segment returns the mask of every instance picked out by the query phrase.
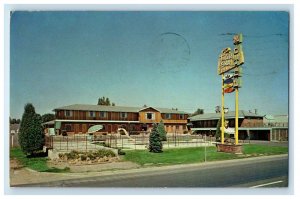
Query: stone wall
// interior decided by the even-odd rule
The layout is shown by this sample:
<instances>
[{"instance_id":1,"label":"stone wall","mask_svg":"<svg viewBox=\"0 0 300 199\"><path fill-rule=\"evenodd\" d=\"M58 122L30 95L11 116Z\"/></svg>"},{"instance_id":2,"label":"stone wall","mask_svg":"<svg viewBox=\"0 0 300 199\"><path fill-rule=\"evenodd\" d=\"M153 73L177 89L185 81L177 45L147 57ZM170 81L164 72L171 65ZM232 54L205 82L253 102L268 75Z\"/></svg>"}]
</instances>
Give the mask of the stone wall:
<instances>
[{"instance_id":1,"label":"stone wall","mask_svg":"<svg viewBox=\"0 0 300 199\"><path fill-rule=\"evenodd\" d=\"M241 154L242 152L242 145L225 144L224 144L217 144L217 151L220 152L233 153L237 154Z\"/></svg>"}]
</instances>

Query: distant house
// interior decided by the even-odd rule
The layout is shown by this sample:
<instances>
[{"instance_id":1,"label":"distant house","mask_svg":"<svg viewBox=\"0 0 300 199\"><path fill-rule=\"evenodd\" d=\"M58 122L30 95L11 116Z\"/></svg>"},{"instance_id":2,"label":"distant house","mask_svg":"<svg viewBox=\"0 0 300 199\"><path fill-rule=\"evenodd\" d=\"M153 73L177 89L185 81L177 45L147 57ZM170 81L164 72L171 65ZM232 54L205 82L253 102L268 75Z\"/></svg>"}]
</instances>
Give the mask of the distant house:
<instances>
[{"instance_id":1,"label":"distant house","mask_svg":"<svg viewBox=\"0 0 300 199\"><path fill-rule=\"evenodd\" d=\"M167 133L182 133L187 130L187 123L188 113L173 109L150 107L137 107L115 106L92 105L78 104L60 107L54 109L56 119L53 121L46 124L49 125L53 124L57 134L61 134L65 132L71 132L75 134L86 133L91 126L98 125L103 125L101 132L116 132L118 128L123 128L130 132L137 131L150 131L152 127L153 123L158 123L163 120Z\"/></svg>"},{"instance_id":2,"label":"distant house","mask_svg":"<svg viewBox=\"0 0 300 199\"><path fill-rule=\"evenodd\" d=\"M13 134L18 134L19 133L20 125L21 124L10 124L10 133Z\"/></svg>"},{"instance_id":3,"label":"distant house","mask_svg":"<svg viewBox=\"0 0 300 199\"><path fill-rule=\"evenodd\" d=\"M239 129L239 139L244 140L248 139L255 140L266 140L270 141L281 140L288 140L288 123L281 123L277 122L277 126L267 125L270 123L266 123L266 119L265 116L250 112L240 110L239 113L238 123ZM214 136L216 132L216 129L218 121L221 117L221 113L205 113L207 114L202 114L191 117L188 118L188 124L193 132L203 134L210 135ZM228 128L235 128L235 111L231 111L225 114L225 120L228 121ZM278 128L282 134L281 138L278 137L277 134ZM278 125L282 125L280 129ZM270 118L274 123L274 121Z\"/></svg>"},{"instance_id":4,"label":"distant house","mask_svg":"<svg viewBox=\"0 0 300 199\"><path fill-rule=\"evenodd\" d=\"M10 137L9 141L10 139L10 147L15 147L19 146L18 137L19 130L20 128L20 124L10 124L10 130L9 135L10 133L9 139Z\"/></svg>"},{"instance_id":5,"label":"distant house","mask_svg":"<svg viewBox=\"0 0 300 199\"><path fill-rule=\"evenodd\" d=\"M288 140L288 115L265 115L264 118L264 125L272 128L272 135L271 140L275 140L282 141Z\"/></svg>"}]
</instances>

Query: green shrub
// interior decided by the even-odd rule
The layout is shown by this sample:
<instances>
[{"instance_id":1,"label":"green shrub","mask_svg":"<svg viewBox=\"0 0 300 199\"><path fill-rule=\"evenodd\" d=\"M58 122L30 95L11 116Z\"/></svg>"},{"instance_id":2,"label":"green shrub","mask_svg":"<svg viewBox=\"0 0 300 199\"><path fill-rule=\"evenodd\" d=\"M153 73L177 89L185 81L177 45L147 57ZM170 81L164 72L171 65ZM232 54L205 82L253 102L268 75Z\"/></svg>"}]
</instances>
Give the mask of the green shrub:
<instances>
[{"instance_id":1,"label":"green shrub","mask_svg":"<svg viewBox=\"0 0 300 199\"><path fill-rule=\"evenodd\" d=\"M90 160L92 160L96 159L97 155L98 154L93 152L89 152L88 151L87 156Z\"/></svg>"},{"instance_id":2,"label":"green shrub","mask_svg":"<svg viewBox=\"0 0 300 199\"><path fill-rule=\"evenodd\" d=\"M68 160L71 159L77 159L79 157L79 153L77 151L73 150L69 153L64 154L66 155Z\"/></svg>"},{"instance_id":3,"label":"green shrub","mask_svg":"<svg viewBox=\"0 0 300 199\"><path fill-rule=\"evenodd\" d=\"M88 157L84 154L83 153L80 157L81 161L85 161L87 158Z\"/></svg>"},{"instance_id":4,"label":"green shrub","mask_svg":"<svg viewBox=\"0 0 300 199\"><path fill-rule=\"evenodd\" d=\"M58 155L60 159L64 159L63 158L65 155L66 154L60 153Z\"/></svg>"},{"instance_id":5,"label":"green shrub","mask_svg":"<svg viewBox=\"0 0 300 199\"><path fill-rule=\"evenodd\" d=\"M116 156L114 152L110 150L101 149L96 152L97 156L98 157L103 158L104 156L109 157L107 156L115 157Z\"/></svg>"},{"instance_id":6,"label":"green shrub","mask_svg":"<svg viewBox=\"0 0 300 199\"><path fill-rule=\"evenodd\" d=\"M126 154L122 149L118 149L118 155L126 155Z\"/></svg>"}]
</instances>

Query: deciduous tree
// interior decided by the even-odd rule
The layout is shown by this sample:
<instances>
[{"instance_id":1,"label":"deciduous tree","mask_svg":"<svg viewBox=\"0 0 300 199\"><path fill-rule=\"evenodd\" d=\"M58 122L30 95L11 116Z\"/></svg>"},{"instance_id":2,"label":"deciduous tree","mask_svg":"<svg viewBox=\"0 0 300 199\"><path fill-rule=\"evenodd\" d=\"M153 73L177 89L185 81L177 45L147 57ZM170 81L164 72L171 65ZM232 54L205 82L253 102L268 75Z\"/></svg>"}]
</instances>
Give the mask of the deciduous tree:
<instances>
[{"instance_id":1,"label":"deciduous tree","mask_svg":"<svg viewBox=\"0 0 300 199\"><path fill-rule=\"evenodd\" d=\"M47 114L42 115L42 123L43 123L54 120L55 119L55 115L50 113L45 113Z\"/></svg>"}]
</instances>

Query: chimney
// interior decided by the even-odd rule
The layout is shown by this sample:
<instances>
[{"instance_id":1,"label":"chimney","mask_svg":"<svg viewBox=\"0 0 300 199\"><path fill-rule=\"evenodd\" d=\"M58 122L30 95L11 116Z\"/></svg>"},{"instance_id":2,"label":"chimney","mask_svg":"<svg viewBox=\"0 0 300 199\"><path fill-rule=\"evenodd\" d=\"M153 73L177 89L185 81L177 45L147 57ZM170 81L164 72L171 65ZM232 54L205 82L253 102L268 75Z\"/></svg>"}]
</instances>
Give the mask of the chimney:
<instances>
[{"instance_id":1,"label":"chimney","mask_svg":"<svg viewBox=\"0 0 300 199\"><path fill-rule=\"evenodd\" d=\"M258 112L258 110L256 109L254 109L256 115Z\"/></svg>"}]
</instances>

